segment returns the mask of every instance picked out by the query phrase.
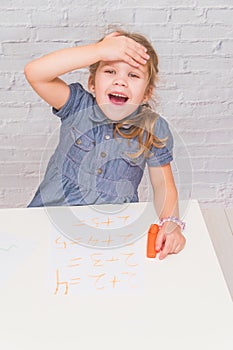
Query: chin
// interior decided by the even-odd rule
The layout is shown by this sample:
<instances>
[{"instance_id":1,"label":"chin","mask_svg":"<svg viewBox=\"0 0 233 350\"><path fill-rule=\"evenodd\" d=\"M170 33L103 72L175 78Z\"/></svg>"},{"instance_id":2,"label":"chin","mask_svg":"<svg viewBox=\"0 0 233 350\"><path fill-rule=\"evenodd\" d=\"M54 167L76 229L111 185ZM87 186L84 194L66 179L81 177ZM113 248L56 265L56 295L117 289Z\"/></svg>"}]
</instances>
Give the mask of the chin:
<instances>
[{"instance_id":1,"label":"chin","mask_svg":"<svg viewBox=\"0 0 233 350\"><path fill-rule=\"evenodd\" d=\"M116 106L106 105L101 108L104 113L107 117L109 119L113 121L118 121L122 120L131 114L136 110L138 106L127 105L121 106Z\"/></svg>"}]
</instances>

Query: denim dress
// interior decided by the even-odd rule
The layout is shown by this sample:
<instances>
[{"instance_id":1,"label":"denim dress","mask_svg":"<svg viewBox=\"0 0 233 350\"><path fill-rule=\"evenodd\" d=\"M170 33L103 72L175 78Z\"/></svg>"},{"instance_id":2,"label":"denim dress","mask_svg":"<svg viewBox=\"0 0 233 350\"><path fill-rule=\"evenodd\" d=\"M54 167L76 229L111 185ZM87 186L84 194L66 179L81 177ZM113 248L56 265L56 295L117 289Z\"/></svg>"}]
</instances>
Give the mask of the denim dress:
<instances>
[{"instance_id":1,"label":"denim dress","mask_svg":"<svg viewBox=\"0 0 233 350\"><path fill-rule=\"evenodd\" d=\"M85 205L96 204L138 202L138 187L142 178L146 163L150 167L158 167L172 162L173 138L165 119L159 116L156 122L154 133L160 140L167 137L166 146L162 148L152 147L148 158L142 154L135 158L129 157L138 151L138 143L136 138L129 141L118 134L114 138L114 122L106 117L96 102L95 98L78 83L69 84L70 95L65 105L59 110L53 109L53 113L60 118L61 122L59 142L54 153L50 159L43 180L28 207L50 206ZM126 118L131 120L139 113L138 109Z\"/></svg>"}]
</instances>

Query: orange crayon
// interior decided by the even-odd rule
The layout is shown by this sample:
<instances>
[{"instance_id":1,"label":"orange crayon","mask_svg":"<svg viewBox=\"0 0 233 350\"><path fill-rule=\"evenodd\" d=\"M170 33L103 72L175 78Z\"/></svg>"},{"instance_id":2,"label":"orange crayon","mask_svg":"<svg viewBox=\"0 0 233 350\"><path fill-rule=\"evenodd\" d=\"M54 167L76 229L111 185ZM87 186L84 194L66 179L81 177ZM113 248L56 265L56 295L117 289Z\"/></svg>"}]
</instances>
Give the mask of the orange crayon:
<instances>
[{"instance_id":1,"label":"orange crayon","mask_svg":"<svg viewBox=\"0 0 233 350\"><path fill-rule=\"evenodd\" d=\"M152 224L149 229L148 233L147 242L147 257L150 258L155 258L156 256L156 240L159 229L159 226L156 224Z\"/></svg>"}]
</instances>

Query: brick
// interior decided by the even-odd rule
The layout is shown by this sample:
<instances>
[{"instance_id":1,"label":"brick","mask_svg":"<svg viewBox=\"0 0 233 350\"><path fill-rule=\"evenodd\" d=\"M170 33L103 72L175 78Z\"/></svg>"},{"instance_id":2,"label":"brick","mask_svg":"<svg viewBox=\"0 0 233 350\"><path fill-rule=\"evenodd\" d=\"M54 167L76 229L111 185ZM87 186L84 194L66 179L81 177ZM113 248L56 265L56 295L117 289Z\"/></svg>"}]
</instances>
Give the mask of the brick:
<instances>
[{"instance_id":1,"label":"brick","mask_svg":"<svg viewBox=\"0 0 233 350\"><path fill-rule=\"evenodd\" d=\"M218 1L220 0L204 0L206 1L201 0L197 0L196 6L199 7L204 7L209 8L207 7L213 8L217 8L232 7L232 0L224 0Z\"/></svg>"},{"instance_id":2,"label":"brick","mask_svg":"<svg viewBox=\"0 0 233 350\"><path fill-rule=\"evenodd\" d=\"M157 41L154 45L154 46L157 50L159 57L162 55L170 55L173 60L175 56L184 58L187 57L195 57L197 56L199 58L207 56L212 55L213 51L213 44L214 43L205 41L203 42L184 42Z\"/></svg>"},{"instance_id":3,"label":"brick","mask_svg":"<svg viewBox=\"0 0 233 350\"><path fill-rule=\"evenodd\" d=\"M35 191L34 186L32 190L29 185L26 189L25 187L21 188L11 188L7 190L7 196L5 192L4 194L4 198L0 198L0 207L3 208L7 208L5 207L12 208L25 208L29 203L32 198Z\"/></svg>"},{"instance_id":4,"label":"brick","mask_svg":"<svg viewBox=\"0 0 233 350\"><path fill-rule=\"evenodd\" d=\"M31 175L38 176L38 173L41 168L41 160L39 161L35 161L31 160L31 161L22 162L23 173L29 175ZM42 176L45 174L44 173L39 176ZM47 164L46 165L47 167Z\"/></svg>"},{"instance_id":5,"label":"brick","mask_svg":"<svg viewBox=\"0 0 233 350\"><path fill-rule=\"evenodd\" d=\"M64 42L71 42L73 41L82 40L82 29L80 28L75 28L75 30L71 30L70 27L62 27L58 26L60 27L50 27L46 28L42 27L36 29L36 40L43 41L47 41L51 42L55 41Z\"/></svg>"},{"instance_id":6,"label":"brick","mask_svg":"<svg viewBox=\"0 0 233 350\"><path fill-rule=\"evenodd\" d=\"M185 118L181 116L181 118L176 118L174 122L175 126L178 128L185 128L186 130L190 129L191 130L204 130L206 127L207 119L208 121L208 131L211 132L211 130L215 130L217 128L222 129L224 125L225 130L233 128L233 121L231 116L226 117L221 115L222 114L216 115L210 112L209 116L199 113L199 115L195 114L195 118L192 117L192 115L189 117L188 113Z\"/></svg>"},{"instance_id":7,"label":"brick","mask_svg":"<svg viewBox=\"0 0 233 350\"><path fill-rule=\"evenodd\" d=\"M18 91L31 91L32 89L27 81L25 77L24 72L14 72L16 73L12 74L13 78L13 83L12 81L11 89L9 90Z\"/></svg>"},{"instance_id":8,"label":"brick","mask_svg":"<svg viewBox=\"0 0 233 350\"><path fill-rule=\"evenodd\" d=\"M31 145L29 145L27 146L31 148L22 149L18 148L20 149L9 150L9 152L11 151L11 158L6 159L8 160L26 162L32 162L30 161L36 162L40 162L42 157L43 149L32 149ZM52 150L51 153L52 155Z\"/></svg>"},{"instance_id":9,"label":"brick","mask_svg":"<svg viewBox=\"0 0 233 350\"><path fill-rule=\"evenodd\" d=\"M138 0L123 0L122 2L122 6L124 6L124 5L128 7L132 6L133 7L139 7L137 8L144 7L158 8L183 7L181 8L186 7L184 8L195 7L196 5L196 0L188 0L190 1L184 0L172 0L174 1L168 0L156 0L156 2L153 0L144 0L139 2ZM115 2L116 1L112 2L115 3Z\"/></svg>"},{"instance_id":10,"label":"brick","mask_svg":"<svg viewBox=\"0 0 233 350\"><path fill-rule=\"evenodd\" d=\"M90 0L86 1L84 0L80 1L72 0L49 0L51 7L56 8L56 7L63 8L65 7L70 8L90 8L106 6L110 6L111 4L111 0L108 0L107 2L104 0L99 0L97 4L96 0ZM113 4L114 7L116 5L116 1L114 1Z\"/></svg>"},{"instance_id":11,"label":"brick","mask_svg":"<svg viewBox=\"0 0 233 350\"><path fill-rule=\"evenodd\" d=\"M220 51L221 54L233 56L233 40L224 40L222 43Z\"/></svg>"},{"instance_id":12,"label":"brick","mask_svg":"<svg viewBox=\"0 0 233 350\"><path fill-rule=\"evenodd\" d=\"M8 140L8 146L12 146L14 144L18 145L16 146L22 149L25 149L30 146L34 148L32 149L41 149L45 147L45 145L47 145L49 137L49 135L37 135L39 134L33 135L24 135L22 132L22 134L14 136L11 141L11 143L10 145Z\"/></svg>"},{"instance_id":13,"label":"brick","mask_svg":"<svg viewBox=\"0 0 233 350\"><path fill-rule=\"evenodd\" d=\"M192 25L183 25L181 28L181 39L188 40L196 41L204 39L213 40L223 39L228 38L232 38L233 36L233 30L231 26L217 25L198 25L200 26Z\"/></svg>"},{"instance_id":14,"label":"brick","mask_svg":"<svg viewBox=\"0 0 233 350\"><path fill-rule=\"evenodd\" d=\"M184 73L177 73L173 75L167 75L167 77L163 78L167 81L169 81L173 82L175 88L186 88L192 86L192 87L196 86L200 86L203 79L204 74L192 73L193 72L188 73L182 72Z\"/></svg>"},{"instance_id":15,"label":"brick","mask_svg":"<svg viewBox=\"0 0 233 350\"><path fill-rule=\"evenodd\" d=\"M20 106L16 107L17 106L11 106L11 108L7 107L1 107L1 120L4 121L11 121L15 119L24 120L25 120L26 116L28 112L28 108L24 106Z\"/></svg>"},{"instance_id":16,"label":"brick","mask_svg":"<svg viewBox=\"0 0 233 350\"><path fill-rule=\"evenodd\" d=\"M220 144L220 140L219 135L221 135L222 141L223 143L225 139L226 140L231 140L231 148L233 153L232 134L233 136L233 127L230 129L222 129L211 130L211 131L207 133L206 142L208 143L212 143L216 142L217 139Z\"/></svg>"},{"instance_id":17,"label":"brick","mask_svg":"<svg viewBox=\"0 0 233 350\"><path fill-rule=\"evenodd\" d=\"M206 161L205 157L193 158L191 159L187 154L186 158L185 156L180 156L178 152L177 155L175 151L175 158L174 160L176 169L175 170L176 173L181 174L180 176L182 176L181 172L186 171L188 170L186 169L190 169L190 171L195 169L204 170L206 165Z\"/></svg>"},{"instance_id":18,"label":"brick","mask_svg":"<svg viewBox=\"0 0 233 350\"><path fill-rule=\"evenodd\" d=\"M178 103L173 101L171 102L167 102L165 101L163 105L164 106L160 106L156 109L161 115L169 117L169 121L176 123L177 119L181 116L183 120L184 116L194 115L193 114L193 107L190 105L188 103L186 107L186 105L182 103Z\"/></svg>"},{"instance_id":19,"label":"brick","mask_svg":"<svg viewBox=\"0 0 233 350\"><path fill-rule=\"evenodd\" d=\"M2 43L4 55L7 56L27 57L29 61L32 58L37 57L44 54L70 46L69 44L63 43L64 44L52 42L54 43L35 43L28 42L26 43Z\"/></svg>"},{"instance_id":20,"label":"brick","mask_svg":"<svg viewBox=\"0 0 233 350\"><path fill-rule=\"evenodd\" d=\"M98 7L99 8L82 7L84 8L71 7L73 8L68 9L67 13L68 15L68 20L69 26L78 26L83 27L86 25L89 27L90 22L93 27L96 24L100 24L103 20L103 14L102 9ZM119 10L115 10L116 12L116 19L117 17L117 11ZM109 10L109 14L111 13ZM107 23L111 23L111 20L110 22ZM82 19L81 21L79 20Z\"/></svg>"},{"instance_id":21,"label":"brick","mask_svg":"<svg viewBox=\"0 0 233 350\"><path fill-rule=\"evenodd\" d=\"M184 141L186 145L199 144L199 145L205 143L206 135L207 134L206 130L201 131L191 130L185 130L183 127L180 131L180 135L181 134Z\"/></svg>"},{"instance_id":22,"label":"brick","mask_svg":"<svg viewBox=\"0 0 233 350\"><path fill-rule=\"evenodd\" d=\"M30 120L32 121L30 123L29 121L23 122L21 124L21 135L45 135L49 134L50 130L48 123L47 125L43 124L43 128L41 128L41 121Z\"/></svg>"},{"instance_id":23,"label":"brick","mask_svg":"<svg viewBox=\"0 0 233 350\"><path fill-rule=\"evenodd\" d=\"M152 44L155 49L158 56L159 57L163 56L161 55L165 55L169 56L173 54L174 47L172 41L157 40L157 41L152 42Z\"/></svg>"},{"instance_id":24,"label":"brick","mask_svg":"<svg viewBox=\"0 0 233 350\"><path fill-rule=\"evenodd\" d=\"M170 74L168 74L160 73L158 76L156 88L161 89L167 89L165 88L172 89L177 88L176 81L175 83L174 75Z\"/></svg>"},{"instance_id":25,"label":"brick","mask_svg":"<svg viewBox=\"0 0 233 350\"><path fill-rule=\"evenodd\" d=\"M107 22L108 23L113 23L111 24L117 23L120 25L124 24L128 25L130 23L134 23L134 9L130 8L132 9L129 8L127 12L125 8L119 8L115 9L107 8L103 13L103 20Z\"/></svg>"},{"instance_id":26,"label":"brick","mask_svg":"<svg viewBox=\"0 0 233 350\"><path fill-rule=\"evenodd\" d=\"M202 88L200 87L195 95L188 89L183 90L183 96L184 100L189 101L216 101L216 100L220 101L224 101L229 100L232 94L229 89L230 88L220 88L220 89L212 87L208 87Z\"/></svg>"},{"instance_id":27,"label":"brick","mask_svg":"<svg viewBox=\"0 0 233 350\"><path fill-rule=\"evenodd\" d=\"M208 9L207 14L207 22L210 23L227 25L232 25L233 8L229 9ZM232 4L231 5L232 7Z\"/></svg>"},{"instance_id":28,"label":"brick","mask_svg":"<svg viewBox=\"0 0 233 350\"><path fill-rule=\"evenodd\" d=\"M206 166L207 164L207 169L211 169L220 171L220 170L228 172L233 172L233 160L232 156L229 155L228 157L225 155L220 156L220 155L217 157L209 158L207 161ZM232 151L233 149L233 143L232 145Z\"/></svg>"},{"instance_id":29,"label":"brick","mask_svg":"<svg viewBox=\"0 0 233 350\"><path fill-rule=\"evenodd\" d=\"M35 101L35 102L40 100L40 97L31 91L26 91L22 93L23 92L18 91L14 91L8 90L10 91L4 91L0 90L0 101L4 101L4 103L19 104L23 105L27 102Z\"/></svg>"},{"instance_id":30,"label":"brick","mask_svg":"<svg viewBox=\"0 0 233 350\"><path fill-rule=\"evenodd\" d=\"M192 104L194 108L194 112L197 117L200 116L204 115L207 116L211 116L219 113L220 117L221 116L227 111L227 107L226 103L220 103L216 101L215 102L211 101L204 101L206 102L197 101L196 103L192 103Z\"/></svg>"},{"instance_id":31,"label":"brick","mask_svg":"<svg viewBox=\"0 0 233 350\"><path fill-rule=\"evenodd\" d=\"M22 27L16 26L14 27L2 27L0 31L0 41L3 42L9 41L18 42L24 42L28 40L31 36L31 34L30 29L26 29Z\"/></svg>"},{"instance_id":32,"label":"brick","mask_svg":"<svg viewBox=\"0 0 233 350\"><path fill-rule=\"evenodd\" d=\"M0 57L1 72L23 72L26 64L30 60L27 58L19 58L9 59L9 57L2 57L4 56Z\"/></svg>"},{"instance_id":33,"label":"brick","mask_svg":"<svg viewBox=\"0 0 233 350\"><path fill-rule=\"evenodd\" d=\"M1 169L1 175L5 175L3 176L10 175L15 175L16 177L22 173L23 171L23 163L21 162L17 162L11 161L13 162L9 162L5 161L7 162L2 162L0 163Z\"/></svg>"},{"instance_id":34,"label":"brick","mask_svg":"<svg viewBox=\"0 0 233 350\"><path fill-rule=\"evenodd\" d=\"M201 182L205 183L207 178L209 184L217 183L217 184L221 183L225 183L227 182L229 173L225 171L218 171L211 169L207 169L204 171L196 171L193 175L193 182Z\"/></svg>"},{"instance_id":35,"label":"brick","mask_svg":"<svg viewBox=\"0 0 233 350\"><path fill-rule=\"evenodd\" d=\"M189 152L192 157L201 156L199 157L203 156L204 153L205 155L208 160L208 157L212 156L228 154L232 154L232 145L225 142L225 144L223 141L217 145L216 146L216 141L211 144L206 142L204 148L203 145L196 144L195 147L188 147Z\"/></svg>"},{"instance_id":36,"label":"brick","mask_svg":"<svg viewBox=\"0 0 233 350\"><path fill-rule=\"evenodd\" d=\"M160 55L159 58L159 72L162 73L179 73L183 71L183 62L181 58L177 56L164 56Z\"/></svg>"},{"instance_id":37,"label":"brick","mask_svg":"<svg viewBox=\"0 0 233 350\"><path fill-rule=\"evenodd\" d=\"M2 148L1 146L0 152L0 156L1 162L3 162L11 160L14 156L14 150L11 148Z\"/></svg>"},{"instance_id":38,"label":"brick","mask_svg":"<svg viewBox=\"0 0 233 350\"><path fill-rule=\"evenodd\" d=\"M228 110L229 112L233 112L233 102L230 102L228 105Z\"/></svg>"},{"instance_id":39,"label":"brick","mask_svg":"<svg viewBox=\"0 0 233 350\"><path fill-rule=\"evenodd\" d=\"M196 58L188 58L188 68L192 71L198 71L209 72L213 71L217 72L218 71L223 71L225 75L231 68L232 64L232 60L231 58L219 57L214 57L206 58L202 57L197 60Z\"/></svg>"},{"instance_id":40,"label":"brick","mask_svg":"<svg viewBox=\"0 0 233 350\"><path fill-rule=\"evenodd\" d=\"M204 23L205 19L205 15L203 10L199 9L178 9L176 8L172 10L171 19L170 21L174 24L174 23L187 24L195 23L197 24Z\"/></svg>"},{"instance_id":41,"label":"brick","mask_svg":"<svg viewBox=\"0 0 233 350\"><path fill-rule=\"evenodd\" d=\"M64 17L64 13L65 12L60 9L55 11L55 10L56 9L52 8L51 9L41 10L43 9L36 10L31 13L31 22L33 26L37 26L40 27L44 26L46 27L62 25L67 25L66 21Z\"/></svg>"},{"instance_id":42,"label":"brick","mask_svg":"<svg viewBox=\"0 0 233 350\"><path fill-rule=\"evenodd\" d=\"M222 72L220 71L210 71L212 72L207 72L199 74L202 76L202 85L218 87L233 87L233 72L229 71L228 74L222 74Z\"/></svg>"},{"instance_id":43,"label":"brick","mask_svg":"<svg viewBox=\"0 0 233 350\"><path fill-rule=\"evenodd\" d=\"M202 156L204 157L197 157L199 158L192 157L190 160L192 167L193 171L195 171L197 169L202 170L206 169L206 157Z\"/></svg>"},{"instance_id":44,"label":"brick","mask_svg":"<svg viewBox=\"0 0 233 350\"><path fill-rule=\"evenodd\" d=\"M5 188L5 189L16 188L22 188L27 187L29 181L30 183L30 184L35 186L38 184L38 180L37 177L30 176L24 177L26 176L21 176L21 177L13 175L3 176L0 175L0 180L1 186Z\"/></svg>"},{"instance_id":45,"label":"brick","mask_svg":"<svg viewBox=\"0 0 233 350\"><path fill-rule=\"evenodd\" d=\"M32 24L31 23L30 16L30 12L26 10L18 9L12 9L8 10L4 10L0 11L0 20L1 26L6 25L12 26L25 25L23 26Z\"/></svg>"},{"instance_id":46,"label":"brick","mask_svg":"<svg viewBox=\"0 0 233 350\"><path fill-rule=\"evenodd\" d=\"M168 25L169 24L164 25L160 25L152 24L151 25L146 23L143 27L142 29L140 25L140 27L137 31L140 33L144 34L150 41L152 41L156 49L156 40L168 39L172 39L174 30L173 27Z\"/></svg>"},{"instance_id":47,"label":"brick","mask_svg":"<svg viewBox=\"0 0 233 350\"><path fill-rule=\"evenodd\" d=\"M216 198L217 196L217 190L215 186L213 185L206 184L200 183L194 183L193 186L192 192L193 198L198 198L198 200L203 200L203 199L207 200L210 198Z\"/></svg>"},{"instance_id":48,"label":"brick","mask_svg":"<svg viewBox=\"0 0 233 350\"><path fill-rule=\"evenodd\" d=\"M51 109L49 106L45 105L44 105L40 107L32 107L29 112L28 115L29 119L33 120L34 122L35 120L39 121L39 120L44 123L45 121L49 122L49 120L51 116ZM56 119L58 119L57 117Z\"/></svg>"},{"instance_id":49,"label":"brick","mask_svg":"<svg viewBox=\"0 0 233 350\"><path fill-rule=\"evenodd\" d=\"M29 8L33 8L37 9L39 7L44 8L48 7L49 3L48 0L33 1L29 0L1 0L1 9L5 8L8 9L16 9Z\"/></svg>"},{"instance_id":50,"label":"brick","mask_svg":"<svg viewBox=\"0 0 233 350\"><path fill-rule=\"evenodd\" d=\"M0 73L0 89L8 89L12 86L13 82L13 74L7 73Z\"/></svg>"},{"instance_id":51,"label":"brick","mask_svg":"<svg viewBox=\"0 0 233 350\"><path fill-rule=\"evenodd\" d=\"M176 89L177 90L172 90L173 89L169 90L158 90L159 96L160 99L166 101L176 101L180 99L182 92L183 91Z\"/></svg>"},{"instance_id":52,"label":"brick","mask_svg":"<svg viewBox=\"0 0 233 350\"><path fill-rule=\"evenodd\" d=\"M138 23L154 23L167 23L168 19L168 11L166 10L159 10L152 8L136 8L135 13L135 22Z\"/></svg>"},{"instance_id":53,"label":"brick","mask_svg":"<svg viewBox=\"0 0 233 350\"><path fill-rule=\"evenodd\" d=\"M13 121L12 120L5 124L3 128L0 128L0 135L3 133L13 135L11 134L18 135L45 135L50 134L50 128L48 124L44 125L39 121L32 121L30 122L23 120L18 119Z\"/></svg>"}]
</instances>

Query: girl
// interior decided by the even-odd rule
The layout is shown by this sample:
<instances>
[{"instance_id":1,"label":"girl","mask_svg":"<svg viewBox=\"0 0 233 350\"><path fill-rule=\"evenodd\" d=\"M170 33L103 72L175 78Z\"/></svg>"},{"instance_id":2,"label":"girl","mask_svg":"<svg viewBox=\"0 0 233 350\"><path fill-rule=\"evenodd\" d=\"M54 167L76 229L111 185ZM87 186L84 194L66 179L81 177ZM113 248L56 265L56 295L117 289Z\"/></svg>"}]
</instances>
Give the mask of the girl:
<instances>
[{"instance_id":1,"label":"girl","mask_svg":"<svg viewBox=\"0 0 233 350\"><path fill-rule=\"evenodd\" d=\"M60 141L50 160L43 180L29 206L88 205L92 204L138 202L137 190L147 162L151 183L153 188L155 208L160 218L160 229L156 244L161 259L172 253L177 253L185 246L185 239L181 232L183 224L178 217L178 196L171 169L173 140L167 123L163 118L152 111L148 103L153 93L158 71L158 60L155 50L145 37L139 34L119 31L108 35L95 44L59 50L32 61L25 68L26 78L37 93L53 107L53 113L61 118ZM89 93L78 82L68 85L58 76L87 66L91 67L88 83Z\"/></svg>"}]
</instances>

